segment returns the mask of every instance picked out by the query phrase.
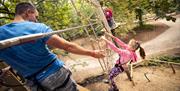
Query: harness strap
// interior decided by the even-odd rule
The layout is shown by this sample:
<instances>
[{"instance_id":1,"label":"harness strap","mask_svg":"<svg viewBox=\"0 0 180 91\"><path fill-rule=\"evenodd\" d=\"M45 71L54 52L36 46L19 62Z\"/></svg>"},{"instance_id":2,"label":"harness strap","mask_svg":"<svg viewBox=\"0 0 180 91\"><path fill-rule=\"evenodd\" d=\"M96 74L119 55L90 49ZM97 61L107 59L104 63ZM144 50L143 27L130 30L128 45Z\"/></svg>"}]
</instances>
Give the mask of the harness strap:
<instances>
[{"instance_id":1,"label":"harness strap","mask_svg":"<svg viewBox=\"0 0 180 91\"><path fill-rule=\"evenodd\" d=\"M123 73L124 69L122 66L122 65L120 61L121 57L119 54L119 60L118 58L119 64L115 64L115 67L120 67L120 68Z\"/></svg>"},{"instance_id":2,"label":"harness strap","mask_svg":"<svg viewBox=\"0 0 180 91\"><path fill-rule=\"evenodd\" d=\"M26 79L33 81L33 83L37 85L38 86L37 89L41 89L42 91L46 91L41 85L41 83L40 85L36 78L36 74L37 75L48 68L54 61L55 63L56 58L52 60L49 64L45 66L41 69L35 73L31 75L26 77Z\"/></svg>"},{"instance_id":3,"label":"harness strap","mask_svg":"<svg viewBox=\"0 0 180 91\"><path fill-rule=\"evenodd\" d=\"M65 87L68 83L70 79L71 74L69 72L68 76L62 85L58 86L56 89Z\"/></svg>"}]
</instances>

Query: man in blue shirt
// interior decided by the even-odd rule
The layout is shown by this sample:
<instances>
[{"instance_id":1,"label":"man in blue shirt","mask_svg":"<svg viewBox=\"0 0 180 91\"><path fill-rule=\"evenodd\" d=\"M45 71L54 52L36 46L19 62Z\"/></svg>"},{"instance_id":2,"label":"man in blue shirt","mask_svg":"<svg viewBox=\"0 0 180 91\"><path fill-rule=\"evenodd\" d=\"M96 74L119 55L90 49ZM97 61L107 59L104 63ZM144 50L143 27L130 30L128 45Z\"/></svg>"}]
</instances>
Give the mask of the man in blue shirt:
<instances>
[{"instance_id":1,"label":"man in blue shirt","mask_svg":"<svg viewBox=\"0 0 180 91\"><path fill-rule=\"evenodd\" d=\"M77 91L76 85L74 81L70 78L71 72L67 69L64 66L64 64L61 60L57 58L55 54L51 53L47 47L47 45L66 50L67 51L78 54L83 55L91 56L96 58L100 58L104 57L104 56L101 50L89 50L81 47L73 43L67 41L57 35L54 35L50 36L39 39L26 43L18 45L3 49L0 50L0 59L2 59L20 74L29 81L27 81L27 86L29 87L31 91L37 91L38 87L41 87L41 90L54 91ZM36 23L37 19L35 18L38 16L38 12L34 6L32 4L24 2L25 3L20 3L16 6L15 13L15 17L12 23L4 25L0 27L0 40L3 40L15 37L32 34L52 32L51 28L42 23Z\"/></svg>"}]
</instances>

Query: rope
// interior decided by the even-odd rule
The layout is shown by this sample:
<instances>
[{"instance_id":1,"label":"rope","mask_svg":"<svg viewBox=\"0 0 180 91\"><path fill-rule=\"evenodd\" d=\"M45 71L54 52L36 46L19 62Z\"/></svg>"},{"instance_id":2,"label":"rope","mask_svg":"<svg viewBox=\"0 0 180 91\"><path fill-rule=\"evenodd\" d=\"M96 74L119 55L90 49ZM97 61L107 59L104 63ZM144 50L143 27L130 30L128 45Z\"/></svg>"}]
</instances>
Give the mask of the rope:
<instances>
[{"instance_id":1,"label":"rope","mask_svg":"<svg viewBox=\"0 0 180 91\"><path fill-rule=\"evenodd\" d=\"M109 68L108 66L109 64L108 60L109 62L108 56L106 61L105 60L103 57L102 61L103 59L103 63L104 65L106 70L109 71L108 67ZM97 34L95 32L95 28L91 25L91 27L95 36L96 39L98 39ZM98 47L101 51L102 49L100 45L98 40ZM88 18L87 20L89 23L90 24L92 24ZM104 62L108 62L106 63Z\"/></svg>"},{"instance_id":2,"label":"rope","mask_svg":"<svg viewBox=\"0 0 180 91\"><path fill-rule=\"evenodd\" d=\"M71 2L73 6L74 7L77 14L81 19L86 19L84 20L88 21L89 24L91 28L92 29L96 39L97 39L97 34L96 36L95 30L92 23L81 14L82 13L78 11L73 0L71 0ZM104 73L105 71L105 69L108 69L106 67L104 68L99 58L98 61ZM95 49L95 47L92 41L91 40L91 45L93 49L94 51ZM85 30L89 38L91 39L89 34L86 28ZM104 62L104 60L102 61ZM82 21L81 22L82 24ZM100 47L99 46L99 48L100 48ZM105 65L106 64L104 64L104 65Z\"/></svg>"},{"instance_id":3,"label":"rope","mask_svg":"<svg viewBox=\"0 0 180 91\"><path fill-rule=\"evenodd\" d=\"M94 23L91 25L91 24L79 26L70 28L62 29L64 30L59 30L48 33L47 34L46 32L47 36L59 33L68 31L81 28L85 27L89 27L90 26L98 24L99 23Z\"/></svg>"}]
</instances>

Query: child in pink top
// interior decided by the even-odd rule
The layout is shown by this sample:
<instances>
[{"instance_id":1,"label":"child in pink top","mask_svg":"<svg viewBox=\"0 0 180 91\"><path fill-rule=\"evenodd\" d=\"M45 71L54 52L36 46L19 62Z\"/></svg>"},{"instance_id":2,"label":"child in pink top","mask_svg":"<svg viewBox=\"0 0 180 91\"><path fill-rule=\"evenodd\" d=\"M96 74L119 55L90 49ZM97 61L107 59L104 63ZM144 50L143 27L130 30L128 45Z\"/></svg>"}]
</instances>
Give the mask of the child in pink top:
<instances>
[{"instance_id":1,"label":"child in pink top","mask_svg":"<svg viewBox=\"0 0 180 91\"><path fill-rule=\"evenodd\" d=\"M140 43L133 39L130 40L128 44L126 44L116 37L112 36L113 35L107 34L110 36L115 40L117 44L121 46L121 48L116 47L112 42L108 40L104 37L101 38L108 44L108 45L111 49L119 54L120 58L117 60L115 65L111 70L109 74L109 78L111 85L111 89L110 87L109 91L119 91L113 79L115 77L120 73L121 73L125 70L123 69L128 67L127 66L126 64L129 63L138 61L137 60L137 56L135 52L138 49L140 49L139 52L142 59L146 58L145 57L145 53L144 50L140 45Z\"/></svg>"}]
</instances>

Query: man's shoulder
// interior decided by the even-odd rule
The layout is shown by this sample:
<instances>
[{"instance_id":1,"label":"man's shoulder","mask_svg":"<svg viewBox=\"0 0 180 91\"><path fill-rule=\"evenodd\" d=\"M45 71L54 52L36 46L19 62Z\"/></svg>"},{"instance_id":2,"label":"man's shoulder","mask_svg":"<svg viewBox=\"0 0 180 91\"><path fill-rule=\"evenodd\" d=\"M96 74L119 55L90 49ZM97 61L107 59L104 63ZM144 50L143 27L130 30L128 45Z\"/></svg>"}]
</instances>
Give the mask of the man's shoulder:
<instances>
[{"instance_id":1,"label":"man's shoulder","mask_svg":"<svg viewBox=\"0 0 180 91\"><path fill-rule=\"evenodd\" d=\"M32 26L36 26L40 28L47 28L48 26L47 25L43 23L39 23L31 22L32 24Z\"/></svg>"},{"instance_id":2,"label":"man's shoulder","mask_svg":"<svg viewBox=\"0 0 180 91\"><path fill-rule=\"evenodd\" d=\"M3 24L5 25L1 25L0 28L1 29L5 28L7 25L10 25L8 24Z\"/></svg>"},{"instance_id":3,"label":"man's shoulder","mask_svg":"<svg viewBox=\"0 0 180 91\"><path fill-rule=\"evenodd\" d=\"M4 28L12 25L13 26L20 25L24 25L37 26L46 26L46 25L42 23L39 23L26 21L25 22L13 23L3 24L5 25L0 26L0 28Z\"/></svg>"},{"instance_id":4,"label":"man's shoulder","mask_svg":"<svg viewBox=\"0 0 180 91\"><path fill-rule=\"evenodd\" d=\"M43 23L31 22L26 22L26 24L29 24L35 26L47 26Z\"/></svg>"}]
</instances>

